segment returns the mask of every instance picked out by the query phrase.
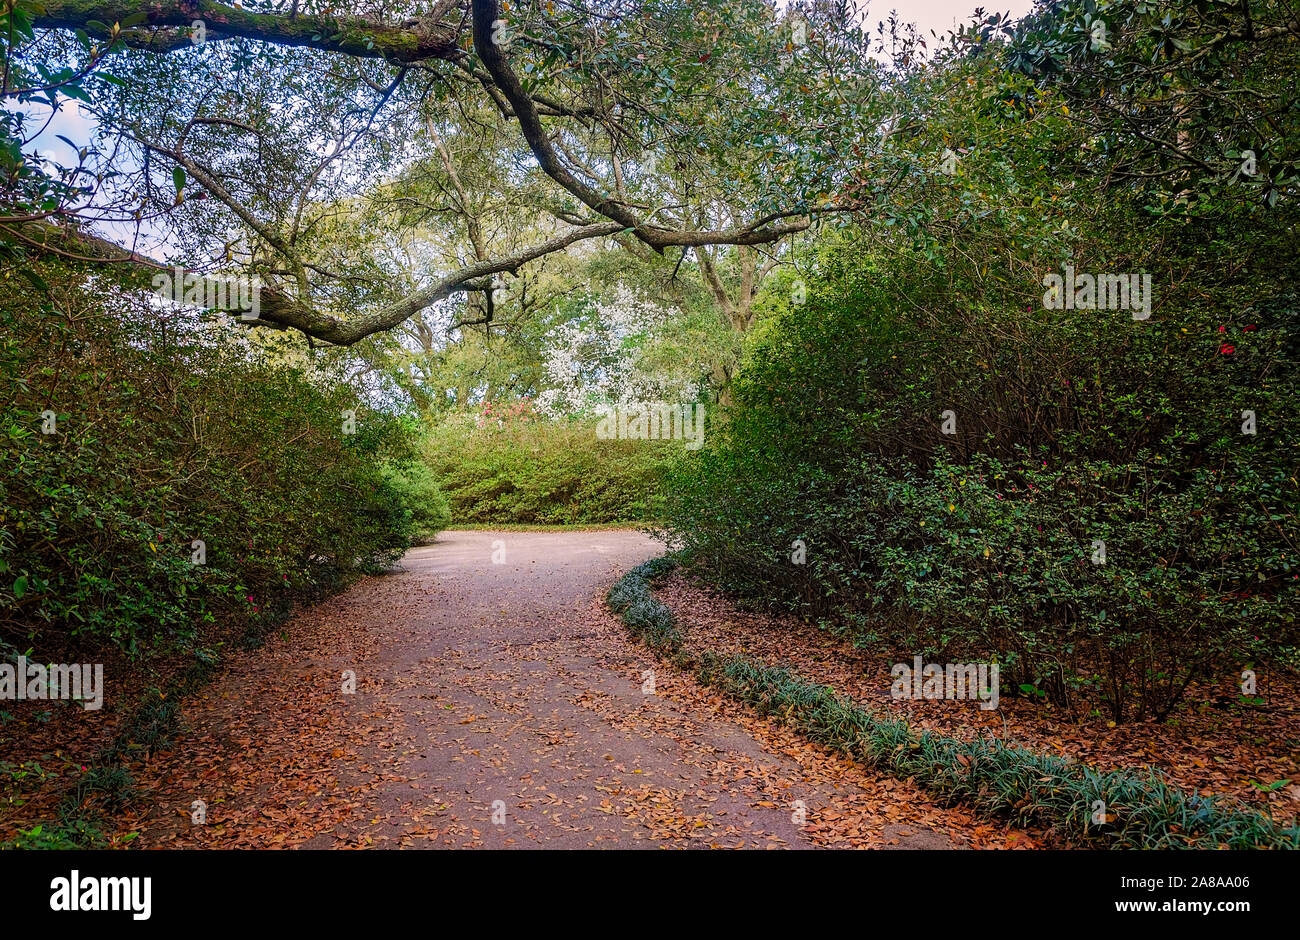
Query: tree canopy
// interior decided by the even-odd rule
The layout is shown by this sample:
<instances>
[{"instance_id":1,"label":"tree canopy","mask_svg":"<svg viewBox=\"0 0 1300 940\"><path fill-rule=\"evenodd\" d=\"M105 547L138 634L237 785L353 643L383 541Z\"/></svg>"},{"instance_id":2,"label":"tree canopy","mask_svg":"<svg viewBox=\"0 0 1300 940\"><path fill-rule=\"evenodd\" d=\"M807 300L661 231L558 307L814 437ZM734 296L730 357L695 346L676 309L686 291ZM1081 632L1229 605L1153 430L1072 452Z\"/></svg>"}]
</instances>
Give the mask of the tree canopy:
<instances>
[{"instance_id":1,"label":"tree canopy","mask_svg":"<svg viewBox=\"0 0 1300 940\"><path fill-rule=\"evenodd\" d=\"M257 276L263 284L258 324L295 328L318 340L345 345L397 325L456 293L490 291L493 278L582 241L615 237L663 254L719 245L762 246L804 229L830 206L842 169L834 155L877 134L865 41L843 11L785 17L760 0L719 5L666 2L377 4L364 15L338 15L327 3L274 1L243 8L216 3L158 3L143 11L108 2L17 3L8 15L17 32L5 52L13 64L6 97L26 105L76 98L98 127L95 144L79 148L80 162L51 176L11 149L18 177L2 227L10 239L84 257L148 264L138 242L164 232L169 263ZM355 212L383 213L393 239L418 228L460 228L472 252L418 267L415 277L395 281L374 258L338 241L340 217ZM487 243L483 215L507 216L515 237Z\"/></svg>"}]
</instances>

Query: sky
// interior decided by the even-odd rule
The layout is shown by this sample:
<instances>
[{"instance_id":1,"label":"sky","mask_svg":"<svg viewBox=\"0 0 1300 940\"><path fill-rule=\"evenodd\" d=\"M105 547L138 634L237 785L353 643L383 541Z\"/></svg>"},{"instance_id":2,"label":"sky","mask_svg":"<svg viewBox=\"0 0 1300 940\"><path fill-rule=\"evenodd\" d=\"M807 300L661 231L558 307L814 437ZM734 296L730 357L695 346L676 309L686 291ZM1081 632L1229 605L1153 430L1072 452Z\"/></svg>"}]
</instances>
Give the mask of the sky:
<instances>
[{"instance_id":1,"label":"sky","mask_svg":"<svg viewBox=\"0 0 1300 940\"><path fill-rule=\"evenodd\" d=\"M983 7L986 12L1010 13L1014 19L1028 13L1033 6L1033 0L930 0L894 0L873 0L867 5L868 19L874 28L875 23L885 19L890 9L897 10L900 21L916 23L923 34L928 34L932 30L940 36L958 24L966 22L977 7Z\"/></svg>"}]
</instances>

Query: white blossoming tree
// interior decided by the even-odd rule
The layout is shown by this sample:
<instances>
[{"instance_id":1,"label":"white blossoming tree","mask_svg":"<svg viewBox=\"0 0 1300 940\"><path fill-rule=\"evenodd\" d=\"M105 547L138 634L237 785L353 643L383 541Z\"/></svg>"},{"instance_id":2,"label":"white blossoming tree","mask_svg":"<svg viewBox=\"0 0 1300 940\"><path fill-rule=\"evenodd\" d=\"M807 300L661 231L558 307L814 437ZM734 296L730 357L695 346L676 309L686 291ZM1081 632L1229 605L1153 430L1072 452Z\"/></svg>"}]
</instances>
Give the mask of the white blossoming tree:
<instances>
[{"instance_id":1,"label":"white blossoming tree","mask_svg":"<svg viewBox=\"0 0 1300 940\"><path fill-rule=\"evenodd\" d=\"M708 370L700 356L684 355L679 347L662 348L675 316L670 310L639 296L625 285L618 284L608 299L593 306L590 313L570 320L550 332L545 357L545 373L549 386L538 395L537 409L551 417L588 413L598 405L655 402L693 402L698 395L701 376Z\"/></svg>"}]
</instances>

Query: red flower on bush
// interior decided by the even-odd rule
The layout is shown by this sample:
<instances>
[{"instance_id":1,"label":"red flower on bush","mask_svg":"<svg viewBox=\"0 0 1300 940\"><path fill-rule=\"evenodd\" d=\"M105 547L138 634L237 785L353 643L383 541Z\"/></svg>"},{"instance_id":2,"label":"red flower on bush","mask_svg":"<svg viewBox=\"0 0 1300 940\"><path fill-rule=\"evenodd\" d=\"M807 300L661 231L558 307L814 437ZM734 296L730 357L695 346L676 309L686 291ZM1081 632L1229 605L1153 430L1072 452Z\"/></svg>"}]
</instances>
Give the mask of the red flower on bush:
<instances>
[{"instance_id":1,"label":"red flower on bush","mask_svg":"<svg viewBox=\"0 0 1300 940\"><path fill-rule=\"evenodd\" d=\"M1220 346L1219 351L1220 355L1232 355L1235 350L1234 346L1225 343Z\"/></svg>"}]
</instances>

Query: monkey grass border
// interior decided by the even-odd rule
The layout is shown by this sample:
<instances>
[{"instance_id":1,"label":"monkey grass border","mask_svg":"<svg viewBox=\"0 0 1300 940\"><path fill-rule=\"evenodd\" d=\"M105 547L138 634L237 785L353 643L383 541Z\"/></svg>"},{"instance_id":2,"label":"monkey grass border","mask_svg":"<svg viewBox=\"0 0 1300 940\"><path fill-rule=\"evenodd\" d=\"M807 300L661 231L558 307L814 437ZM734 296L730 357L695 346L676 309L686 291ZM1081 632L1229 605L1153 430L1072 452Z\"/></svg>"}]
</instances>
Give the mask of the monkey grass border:
<instances>
[{"instance_id":1,"label":"monkey grass border","mask_svg":"<svg viewBox=\"0 0 1300 940\"><path fill-rule=\"evenodd\" d=\"M652 596L650 582L676 567L674 559L662 556L633 568L608 591L607 602L631 632L655 653L729 695L797 729L810 740L903 778L910 778L944 801L966 803L984 814L1005 816L1015 823L1050 827L1075 842L1102 848L1143 849L1202 848L1300 848L1300 826L1285 827L1267 815L1179 789L1153 771L1143 775L1125 770L1102 772L1059 756L1040 754L990 737L966 741L926 731L918 735L903 721L882 716L828 687L808 682L782 668L765 666L741 656L725 657L711 651L690 652L669 608ZM1097 799L1105 802L1107 823L1094 825L1092 807Z\"/></svg>"}]
</instances>

